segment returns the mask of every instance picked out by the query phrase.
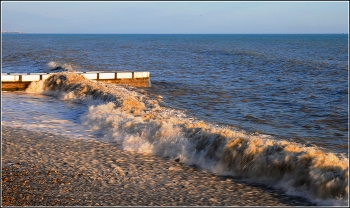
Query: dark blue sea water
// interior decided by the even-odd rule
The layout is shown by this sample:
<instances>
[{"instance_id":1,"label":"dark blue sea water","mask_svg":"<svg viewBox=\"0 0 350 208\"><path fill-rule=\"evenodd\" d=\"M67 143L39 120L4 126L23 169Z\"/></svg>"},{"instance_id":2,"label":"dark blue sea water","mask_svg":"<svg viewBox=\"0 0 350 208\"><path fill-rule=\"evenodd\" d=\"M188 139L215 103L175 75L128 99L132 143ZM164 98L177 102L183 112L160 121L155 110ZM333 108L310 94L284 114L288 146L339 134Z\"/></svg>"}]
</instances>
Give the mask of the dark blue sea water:
<instances>
[{"instance_id":1,"label":"dark blue sea water","mask_svg":"<svg viewBox=\"0 0 350 208\"><path fill-rule=\"evenodd\" d=\"M338 155L348 157L348 95L349 55L347 34L237 35L142 35L30 34L7 35L2 34L2 73L27 73L52 71L55 66L60 66L64 69L80 71L150 71L152 87L143 89L148 93L162 97L160 105L169 109L179 110L188 116L221 127L230 127L256 135L268 135L277 140L284 140L298 143L307 147L313 146ZM19 112L21 101L28 102L38 95L29 96L22 93L3 93L2 118L5 124L16 123L9 112ZM61 125L70 128L78 124L74 115L79 118L83 113L79 107L77 111L68 110L73 119L62 119L75 125ZM20 125L32 123L32 117L23 112ZM51 98L47 98L47 105L35 110L41 115L40 108L50 112ZM46 117L55 120L61 120L59 112ZM58 104L70 110L72 104ZM76 126L80 133L85 131ZM32 129L35 125L29 125Z\"/></svg>"},{"instance_id":2,"label":"dark blue sea water","mask_svg":"<svg viewBox=\"0 0 350 208\"><path fill-rule=\"evenodd\" d=\"M152 86L149 90L164 97L164 105L184 110L189 114L207 121L236 126L250 132L257 132L324 147L338 153L346 153L348 148L348 35L340 34L318 35L98 35L25 34L21 35L2 35L2 72L42 72L47 70L47 65L51 60L61 65L70 65L74 70L85 71L97 71L101 70L114 71L150 71Z\"/></svg>"}]
</instances>

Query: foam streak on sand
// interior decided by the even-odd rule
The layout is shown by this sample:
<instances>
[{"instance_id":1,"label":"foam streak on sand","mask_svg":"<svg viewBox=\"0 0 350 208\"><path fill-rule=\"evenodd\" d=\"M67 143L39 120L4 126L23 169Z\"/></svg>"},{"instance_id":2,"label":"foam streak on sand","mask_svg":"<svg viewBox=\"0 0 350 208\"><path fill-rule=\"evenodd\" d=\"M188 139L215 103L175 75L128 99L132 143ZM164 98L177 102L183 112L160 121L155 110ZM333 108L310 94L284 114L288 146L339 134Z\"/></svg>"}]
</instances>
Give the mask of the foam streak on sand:
<instances>
[{"instance_id":1,"label":"foam streak on sand","mask_svg":"<svg viewBox=\"0 0 350 208\"><path fill-rule=\"evenodd\" d=\"M59 99L83 102L93 102L88 111L82 118L83 123L96 130L102 130L105 134L105 139L116 142L121 145L123 149L145 153L149 153L173 159L178 159L182 162L189 165L194 164L212 172L247 178L253 181L275 184L303 195L307 194L312 199L318 200L325 204L327 200L335 200L337 204L347 203L348 197L348 159L338 157L332 153L326 152L315 147L306 147L300 144L274 139L266 135L253 135L227 127L219 127L203 121L199 121L188 118L180 112L160 106L158 101L142 90L117 86L107 85L92 81L73 73L59 73L49 78L41 84L34 84L28 88L27 92L41 91L47 94L56 95Z\"/></svg>"}]
</instances>

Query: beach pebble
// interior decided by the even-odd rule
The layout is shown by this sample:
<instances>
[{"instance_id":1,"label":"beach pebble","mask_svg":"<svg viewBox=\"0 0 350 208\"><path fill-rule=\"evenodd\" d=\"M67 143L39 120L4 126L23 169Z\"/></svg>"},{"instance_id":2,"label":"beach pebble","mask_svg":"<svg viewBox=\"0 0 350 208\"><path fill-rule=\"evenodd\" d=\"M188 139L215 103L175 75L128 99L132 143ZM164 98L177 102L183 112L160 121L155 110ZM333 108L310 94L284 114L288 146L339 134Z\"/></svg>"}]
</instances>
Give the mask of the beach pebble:
<instances>
[{"instance_id":1,"label":"beach pebble","mask_svg":"<svg viewBox=\"0 0 350 208\"><path fill-rule=\"evenodd\" d=\"M146 206L309 206L314 204L302 198L294 197L289 197L279 191L262 186L257 186L231 178L218 176L193 167L184 166L176 162L150 155L144 155L121 150L116 146L104 141L85 141L59 137L51 138L43 132L35 132L3 126L2 133L2 206L9 206Z\"/></svg>"}]
</instances>

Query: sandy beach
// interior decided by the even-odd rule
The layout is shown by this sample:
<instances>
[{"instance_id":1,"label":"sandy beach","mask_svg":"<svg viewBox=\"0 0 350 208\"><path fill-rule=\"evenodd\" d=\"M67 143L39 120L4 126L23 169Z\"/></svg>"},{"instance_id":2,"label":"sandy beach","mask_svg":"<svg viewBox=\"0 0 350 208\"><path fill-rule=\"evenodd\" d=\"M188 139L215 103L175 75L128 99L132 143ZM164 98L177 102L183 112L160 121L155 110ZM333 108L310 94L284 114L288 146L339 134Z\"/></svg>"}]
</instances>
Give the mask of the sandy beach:
<instances>
[{"instance_id":1,"label":"sandy beach","mask_svg":"<svg viewBox=\"0 0 350 208\"><path fill-rule=\"evenodd\" d=\"M2 206L195 206L199 205L204 206L302 206L315 205L299 197L288 196L279 191L256 184L249 184L240 180L216 175L163 158L120 150L117 145L103 141L87 140L77 140L73 138L66 138L42 132L32 132L24 129L2 126Z\"/></svg>"}]
</instances>

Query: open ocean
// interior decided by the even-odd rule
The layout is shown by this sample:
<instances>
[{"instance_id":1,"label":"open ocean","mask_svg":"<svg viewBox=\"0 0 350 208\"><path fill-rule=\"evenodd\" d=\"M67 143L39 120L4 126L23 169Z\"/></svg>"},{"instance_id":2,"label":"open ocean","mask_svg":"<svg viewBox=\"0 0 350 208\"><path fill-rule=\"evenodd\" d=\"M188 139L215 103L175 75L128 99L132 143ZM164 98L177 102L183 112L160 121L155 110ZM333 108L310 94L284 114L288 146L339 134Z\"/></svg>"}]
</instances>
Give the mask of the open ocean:
<instances>
[{"instance_id":1,"label":"open ocean","mask_svg":"<svg viewBox=\"0 0 350 208\"><path fill-rule=\"evenodd\" d=\"M302 196L319 205L348 205L348 97L349 55L347 34L254 35L157 35L39 34L2 34L2 73L23 73L73 71L150 71L151 87L143 88L108 86L97 96L86 90L75 92L43 83L33 86L26 92L2 92L2 126L20 127L39 132L43 131L75 138L91 138L117 141L123 149L153 154L182 162L186 165L194 165L216 174L228 175L253 182L261 183L283 190L288 194ZM84 85L95 87L95 83L86 81ZM47 91L40 92L41 85L47 85ZM74 77L67 76L67 81L75 82Z\"/></svg>"}]
</instances>

